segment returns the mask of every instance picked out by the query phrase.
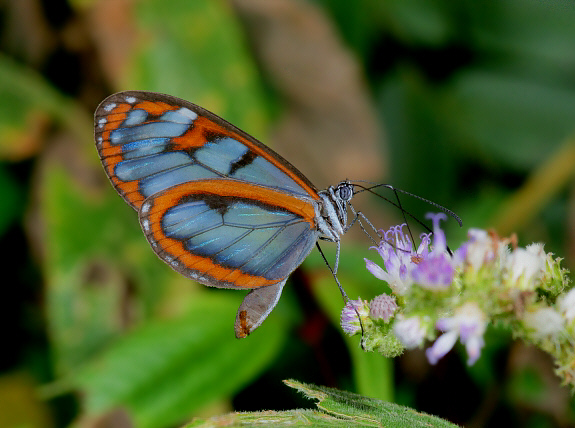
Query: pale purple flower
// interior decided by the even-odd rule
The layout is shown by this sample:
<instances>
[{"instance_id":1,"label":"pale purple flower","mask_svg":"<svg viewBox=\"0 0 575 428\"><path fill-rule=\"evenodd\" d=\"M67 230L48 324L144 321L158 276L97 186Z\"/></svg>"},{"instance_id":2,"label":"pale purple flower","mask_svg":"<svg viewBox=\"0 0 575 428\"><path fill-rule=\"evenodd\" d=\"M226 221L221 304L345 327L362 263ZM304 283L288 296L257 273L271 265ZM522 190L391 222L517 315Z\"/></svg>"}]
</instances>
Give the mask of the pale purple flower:
<instances>
[{"instance_id":1,"label":"pale purple flower","mask_svg":"<svg viewBox=\"0 0 575 428\"><path fill-rule=\"evenodd\" d=\"M398 308L396 301L394 297L387 294L383 294L374 298L370 303L370 317L375 320L379 319L383 319L387 323L393 317L395 312Z\"/></svg>"},{"instance_id":2,"label":"pale purple flower","mask_svg":"<svg viewBox=\"0 0 575 428\"><path fill-rule=\"evenodd\" d=\"M417 264L413 268L411 274L413 281L424 288L433 289L440 289L450 287L455 272L452 258L447 252L447 245L445 235L439 226L439 222L447 218L444 213L433 214L429 213L426 217L431 219L433 224L433 250Z\"/></svg>"},{"instance_id":3,"label":"pale purple flower","mask_svg":"<svg viewBox=\"0 0 575 428\"><path fill-rule=\"evenodd\" d=\"M439 336L431 347L426 350L426 355L430 364L434 365L453 348L458 338L458 332L455 330L451 330Z\"/></svg>"},{"instance_id":4,"label":"pale purple flower","mask_svg":"<svg viewBox=\"0 0 575 428\"><path fill-rule=\"evenodd\" d=\"M385 236L378 246L374 247L382 258L384 263L384 269L371 260L365 259L367 269L377 278L387 282L395 295L405 295L413 281L410 272L416 265L415 260L419 261L429 253L428 249L430 240L429 234L423 234L421 237L421 243L416 253L408 235L403 232L404 224L400 225L394 226L387 231L380 231Z\"/></svg>"},{"instance_id":5,"label":"pale purple flower","mask_svg":"<svg viewBox=\"0 0 575 428\"><path fill-rule=\"evenodd\" d=\"M438 329L444 332L434 343L431 347L426 350L426 355L430 364L434 364L452 349L458 339L465 345L468 356L468 365L473 365L479 357L481 350L484 345L483 335L487 325L486 316L476 303L469 302L456 310L454 316L441 319L437 321L436 326Z\"/></svg>"},{"instance_id":6,"label":"pale purple flower","mask_svg":"<svg viewBox=\"0 0 575 428\"><path fill-rule=\"evenodd\" d=\"M452 266L456 269L463 265L466 259L467 259L468 249L468 242L464 243L457 249L453 252L452 260L451 262Z\"/></svg>"},{"instance_id":7,"label":"pale purple flower","mask_svg":"<svg viewBox=\"0 0 575 428\"><path fill-rule=\"evenodd\" d=\"M444 289L451 285L457 267L462 264L466 253L466 248L458 250L453 258L448 253L445 235L439 224L441 220L445 220L447 216L443 213L426 215L433 221L433 234L421 234L421 242L416 252L408 235L403 232L405 224L393 227L384 233L384 238L376 248L383 260L384 268L365 258L367 269L376 277L387 282L394 293L399 296L406 294L414 282L425 288L437 290ZM430 252L431 236L433 236L433 246Z\"/></svg>"},{"instance_id":8,"label":"pale purple flower","mask_svg":"<svg viewBox=\"0 0 575 428\"><path fill-rule=\"evenodd\" d=\"M341 314L340 321L341 326L345 333L351 336L361 331L361 326L358 315L363 319L369 314L369 305L360 298L356 300L349 300L344 307Z\"/></svg>"},{"instance_id":9,"label":"pale purple flower","mask_svg":"<svg viewBox=\"0 0 575 428\"><path fill-rule=\"evenodd\" d=\"M401 315L400 314L393 325L393 331L395 335L404 346L408 349L414 349L421 346L426 336L426 329L422 322L421 318L417 316L406 318Z\"/></svg>"}]
</instances>

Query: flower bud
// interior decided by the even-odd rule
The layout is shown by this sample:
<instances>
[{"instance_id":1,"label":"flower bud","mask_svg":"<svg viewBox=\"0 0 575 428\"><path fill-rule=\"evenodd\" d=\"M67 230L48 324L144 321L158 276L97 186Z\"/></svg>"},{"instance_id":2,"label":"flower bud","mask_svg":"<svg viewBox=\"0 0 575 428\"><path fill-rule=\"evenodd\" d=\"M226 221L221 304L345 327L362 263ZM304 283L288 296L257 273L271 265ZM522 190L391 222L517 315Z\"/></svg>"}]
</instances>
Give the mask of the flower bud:
<instances>
[{"instance_id":1,"label":"flower bud","mask_svg":"<svg viewBox=\"0 0 575 428\"><path fill-rule=\"evenodd\" d=\"M376 297L371 301L370 306L370 317L375 320L382 319L387 323L393 316L398 307L394 297L387 294L383 294Z\"/></svg>"},{"instance_id":2,"label":"flower bud","mask_svg":"<svg viewBox=\"0 0 575 428\"><path fill-rule=\"evenodd\" d=\"M346 304L341 313L340 322L341 326L345 333L351 336L361 332L361 326L360 321L358 318L358 313L362 320L362 321L369 315L369 304L360 298L356 300L349 300Z\"/></svg>"}]
</instances>

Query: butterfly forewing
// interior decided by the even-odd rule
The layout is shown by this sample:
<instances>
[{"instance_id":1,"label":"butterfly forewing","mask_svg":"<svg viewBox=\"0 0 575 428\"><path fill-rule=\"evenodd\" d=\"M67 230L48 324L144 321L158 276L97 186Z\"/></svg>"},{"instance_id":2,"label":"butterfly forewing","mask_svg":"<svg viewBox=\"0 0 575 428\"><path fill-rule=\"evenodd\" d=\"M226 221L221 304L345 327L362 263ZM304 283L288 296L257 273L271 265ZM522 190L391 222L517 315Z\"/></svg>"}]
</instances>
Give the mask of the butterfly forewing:
<instances>
[{"instance_id":1,"label":"butterfly forewing","mask_svg":"<svg viewBox=\"0 0 575 428\"><path fill-rule=\"evenodd\" d=\"M135 91L130 91L112 95L102 102L95 112L95 137L99 153L107 173L114 186L129 204L138 209L146 198L175 185L206 179L231 179L272 188L282 193L318 200L316 189L299 171L273 151L255 139L224 120L202 108L186 101L166 95Z\"/></svg>"}]
</instances>

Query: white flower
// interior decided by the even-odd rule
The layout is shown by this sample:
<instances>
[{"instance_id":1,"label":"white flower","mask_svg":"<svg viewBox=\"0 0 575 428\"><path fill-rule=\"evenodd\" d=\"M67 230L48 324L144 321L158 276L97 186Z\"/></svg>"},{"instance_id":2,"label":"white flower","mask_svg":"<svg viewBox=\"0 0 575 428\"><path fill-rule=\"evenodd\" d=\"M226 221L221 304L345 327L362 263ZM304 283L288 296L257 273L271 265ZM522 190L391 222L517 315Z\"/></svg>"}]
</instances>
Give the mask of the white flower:
<instances>
[{"instance_id":1,"label":"white flower","mask_svg":"<svg viewBox=\"0 0 575 428\"><path fill-rule=\"evenodd\" d=\"M557 311L550 307L542 307L544 308L539 308L534 311L526 312L523 318L524 325L528 328L533 330L532 334L535 339L542 339L551 336L555 336L564 329L564 319Z\"/></svg>"},{"instance_id":2,"label":"white flower","mask_svg":"<svg viewBox=\"0 0 575 428\"><path fill-rule=\"evenodd\" d=\"M493 258L493 245L486 231L479 229L473 229L473 228L468 231L469 242L467 246L467 261L476 271L482 266L485 261Z\"/></svg>"},{"instance_id":3,"label":"white flower","mask_svg":"<svg viewBox=\"0 0 575 428\"><path fill-rule=\"evenodd\" d=\"M547 255L544 250L544 244L542 243L532 243L526 247L526 250L530 252L532 254L536 256L541 258L542 260L546 261L547 257Z\"/></svg>"},{"instance_id":4,"label":"white flower","mask_svg":"<svg viewBox=\"0 0 575 428\"><path fill-rule=\"evenodd\" d=\"M497 259L500 261L504 259L507 253L507 245L491 236L487 231L481 229L471 228L468 231L468 236L469 240L463 245L466 262L476 271L480 269L485 263L488 263Z\"/></svg>"},{"instance_id":5,"label":"white flower","mask_svg":"<svg viewBox=\"0 0 575 428\"><path fill-rule=\"evenodd\" d=\"M532 244L525 248L516 248L509 256L506 261L505 266L508 271L508 280L511 285L522 290L533 290L537 281L543 276L547 257L543 249L542 244Z\"/></svg>"},{"instance_id":6,"label":"white flower","mask_svg":"<svg viewBox=\"0 0 575 428\"><path fill-rule=\"evenodd\" d=\"M566 319L569 324L575 319L575 287L567 293L559 297L558 302L558 307L559 311Z\"/></svg>"}]
</instances>

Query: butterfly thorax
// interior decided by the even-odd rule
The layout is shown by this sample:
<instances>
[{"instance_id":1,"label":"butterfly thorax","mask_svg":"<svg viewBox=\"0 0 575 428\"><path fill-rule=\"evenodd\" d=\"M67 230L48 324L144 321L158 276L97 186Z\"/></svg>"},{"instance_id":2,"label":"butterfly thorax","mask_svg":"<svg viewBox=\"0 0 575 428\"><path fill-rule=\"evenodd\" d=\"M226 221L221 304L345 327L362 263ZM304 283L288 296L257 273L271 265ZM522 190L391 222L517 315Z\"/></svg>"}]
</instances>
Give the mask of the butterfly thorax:
<instances>
[{"instance_id":1,"label":"butterfly thorax","mask_svg":"<svg viewBox=\"0 0 575 428\"><path fill-rule=\"evenodd\" d=\"M321 199L320 208L320 215L317 216L318 222L317 226L320 233L327 239L331 241L339 241L341 235L345 233L347 229L347 205L353 196L353 186L348 181L344 181L335 186L330 186L326 189L318 193Z\"/></svg>"}]
</instances>

